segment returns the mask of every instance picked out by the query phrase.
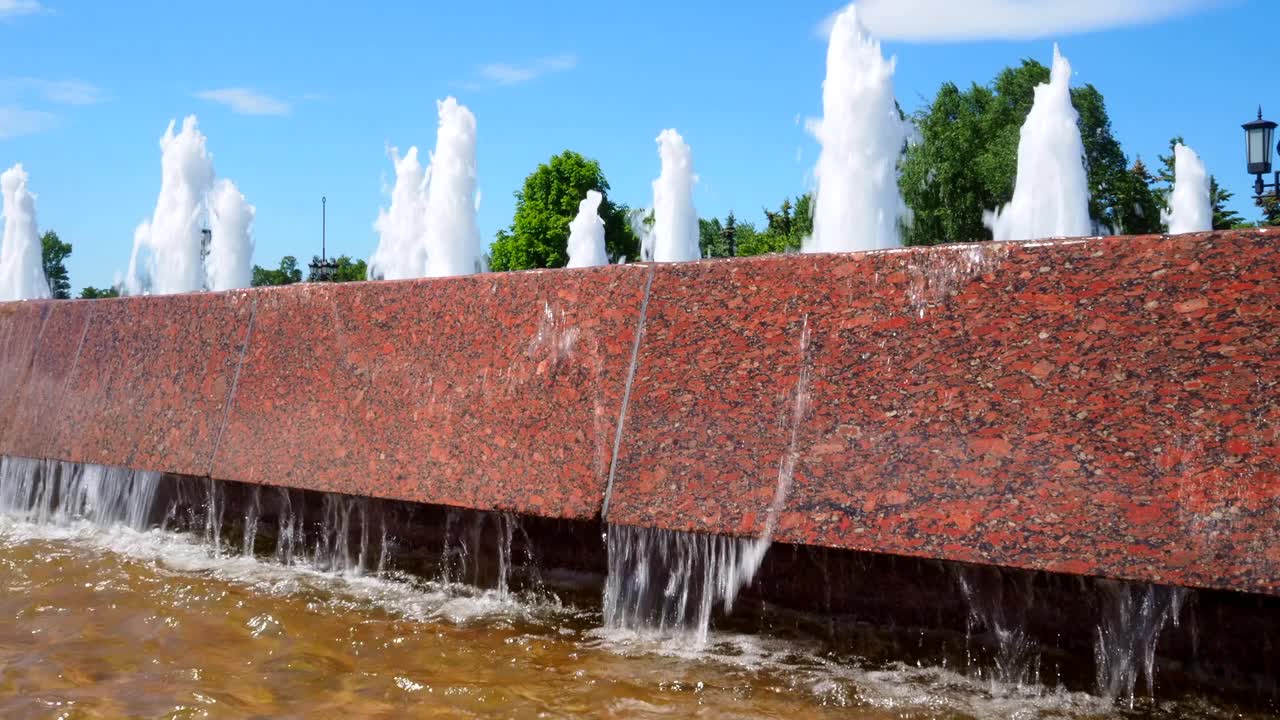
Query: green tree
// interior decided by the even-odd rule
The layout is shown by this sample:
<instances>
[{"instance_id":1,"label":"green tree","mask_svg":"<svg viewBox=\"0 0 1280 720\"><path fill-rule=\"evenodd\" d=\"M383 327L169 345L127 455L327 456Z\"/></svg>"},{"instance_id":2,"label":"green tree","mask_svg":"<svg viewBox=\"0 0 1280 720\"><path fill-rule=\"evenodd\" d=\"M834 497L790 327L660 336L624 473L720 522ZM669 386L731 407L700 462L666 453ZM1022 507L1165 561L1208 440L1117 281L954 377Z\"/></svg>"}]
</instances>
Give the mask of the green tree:
<instances>
[{"instance_id":1,"label":"green tree","mask_svg":"<svg viewBox=\"0 0 1280 720\"><path fill-rule=\"evenodd\" d=\"M516 194L516 208L511 226L506 230L499 231L491 247L489 265L492 270L517 270L563 266L568 262L567 245L569 226L588 190L596 190L604 196L598 212L605 225L606 250L612 262L624 257L639 258L639 241L628 220L629 208L613 203L608 196L609 185L598 162L567 149L539 166L526 178L522 187Z\"/></svg>"},{"instance_id":2,"label":"green tree","mask_svg":"<svg viewBox=\"0 0 1280 720\"><path fill-rule=\"evenodd\" d=\"M1280 200L1273 196L1265 196L1260 198L1255 198L1255 203L1262 212L1262 218L1258 224L1262 226L1273 226L1280 225Z\"/></svg>"},{"instance_id":3,"label":"green tree","mask_svg":"<svg viewBox=\"0 0 1280 720\"><path fill-rule=\"evenodd\" d=\"M82 289L79 297L82 299L94 299L115 298L120 296L119 289L115 287L100 289L92 286L88 286Z\"/></svg>"},{"instance_id":4,"label":"green tree","mask_svg":"<svg viewBox=\"0 0 1280 720\"><path fill-rule=\"evenodd\" d=\"M702 258L719 258L731 256L728 246L728 241L724 233L725 227L717 217L710 220L699 218L699 243Z\"/></svg>"},{"instance_id":5,"label":"green tree","mask_svg":"<svg viewBox=\"0 0 1280 720\"><path fill-rule=\"evenodd\" d=\"M335 259L337 267L333 280L337 282L360 281L366 280L368 275L366 260L354 260L350 257L346 255L342 255Z\"/></svg>"},{"instance_id":6,"label":"green tree","mask_svg":"<svg viewBox=\"0 0 1280 720\"><path fill-rule=\"evenodd\" d=\"M913 119L922 140L909 146L901 166L900 188L914 218L904 237L909 246L990 239L990 232L983 223L983 213L1010 202L1016 179L1019 133L1034 101L1034 87L1049 80L1050 70L1035 60L1026 59L1018 67L1004 68L988 86L975 84L965 91L952 83L944 83L931 104L917 112ZM1113 135L1102 94L1091 84L1072 89L1073 104L1078 112L1090 193L1090 216L1098 226L1125 227L1135 219L1125 196L1136 191L1121 147Z\"/></svg>"},{"instance_id":7,"label":"green tree","mask_svg":"<svg viewBox=\"0 0 1280 720\"><path fill-rule=\"evenodd\" d=\"M1161 203L1153 188L1154 178L1139 156L1134 162L1128 173L1117 180L1118 184L1115 190L1117 207L1122 207L1124 211L1116 226L1112 228L1116 233L1135 234L1149 234L1162 232Z\"/></svg>"},{"instance_id":8,"label":"green tree","mask_svg":"<svg viewBox=\"0 0 1280 720\"><path fill-rule=\"evenodd\" d=\"M286 285L300 282L302 278L302 270L298 267L296 256L286 256L281 259L278 269L267 269L257 265L253 265L251 285L255 287Z\"/></svg>"},{"instance_id":9,"label":"green tree","mask_svg":"<svg viewBox=\"0 0 1280 720\"><path fill-rule=\"evenodd\" d=\"M47 231L41 236L43 269L50 288L52 297L56 299L67 299L71 298L69 276L65 264L66 258L72 254L72 247L70 243L62 242L55 231Z\"/></svg>"}]
</instances>

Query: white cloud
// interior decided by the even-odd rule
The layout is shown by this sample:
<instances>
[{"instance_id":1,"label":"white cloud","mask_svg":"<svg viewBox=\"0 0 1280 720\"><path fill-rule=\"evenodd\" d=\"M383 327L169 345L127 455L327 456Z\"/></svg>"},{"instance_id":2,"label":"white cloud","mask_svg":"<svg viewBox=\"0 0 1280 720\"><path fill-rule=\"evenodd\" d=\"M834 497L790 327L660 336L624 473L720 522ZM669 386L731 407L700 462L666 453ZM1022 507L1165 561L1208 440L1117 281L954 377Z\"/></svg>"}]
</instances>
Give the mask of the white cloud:
<instances>
[{"instance_id":1,"label":"white cloud","mask_svg":"<svg viewBox=\"0 0 1280 720\"><path fill-rule=\"evenodd\" d=\"M0 21L22 16L42 13L46 10L38 0L0 0Z\"/></svg>"},{"instance_id":2,"label":"white cloud","mask_svg":"<svg viewBox=\"0 0 1280 720\"><path fill-rule=\"evenodd\" d=\"M16 137L40 132L49 129L57 124L58 120L56 116L51 113L14 106L0 106L0 141Z\"/></svg>"},{"instance_id":3,"label":"white cloud","mask_svg":"<svg viewBox=\"0 0 1280 720\"><path fill-rule=\"evenodd\" d=\"M291 110L291 105L287 102L248 88L222 88L202 91L195 93L195 97L227 106L234 112L246 115L287 115Z\"/></svg>"},{"instance_id":4,"label":"white cloud","mask_svg":"<svg viewBox=\"0 0 1280 720\"><path fill-rule=\"evenodd\" d=\"M100 87L78 80L48 80L39 78L21 77L0 80L0 97L9 98L38 98L46 102L62 105L90 105L102 102L107 98L106 94Z\"/></svg>"},{"instance_id":5,"label":"white cloud","mask_svg":"<svg viewBox=\"0 0 1280 720\"><path fill-rule=\"evenodd\" d=\"M528 82L548 74L570 70L577 66L577 57L571 53L543 58L522 64L494 63L479 67L476 72L482 79L490 83L500 85L513 85Z\"/></svg>"},{"instance_id":6,"label":"white cloud","mask_svg":"<svg viewBox=\"0 0 1280 720\"><path fill-rule=\"evenodd\" d=\"M883 39L913 42L945 42L1001 39L1020 40L1062 36L1152 23L1226 4L1235 0L1040 0L859 0L857 4L859 18L873 34ZM824 38L828 35L836 13L832 13L817 26L817 33Z\"/></svg>"}]
</instances>

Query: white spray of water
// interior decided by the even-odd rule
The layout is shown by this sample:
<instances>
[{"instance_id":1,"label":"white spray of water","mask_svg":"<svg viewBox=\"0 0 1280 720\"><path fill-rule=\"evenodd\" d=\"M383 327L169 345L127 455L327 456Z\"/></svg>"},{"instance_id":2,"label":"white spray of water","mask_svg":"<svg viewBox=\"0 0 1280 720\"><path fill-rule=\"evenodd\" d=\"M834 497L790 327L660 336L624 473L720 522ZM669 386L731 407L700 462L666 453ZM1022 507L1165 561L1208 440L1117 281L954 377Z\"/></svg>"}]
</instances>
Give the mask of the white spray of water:
<instances>
[{"instance_id":1,"label":"white spray of water","mask_svg":"<svg viewBox=\"0 0 1280 720\"><path fill-rule=\"evenodd\" d=\"M390 208L380 210L374 226L380 236L379 245L370 261L370 277L382 279L398 279L463 275L483 270L483 253L477 221L476 119L469 109L450 97L437 103L439 120L435 150L425 171L420 167L416 145L401 158L393 148L390 155L397 169Z\"/></svg>"},{"instance_id":2,"label":"white spray of water","mask_svg":"<svg viewBox=\"0 0 1280 720\"><path fill-rule=\"evenodd\" d=\"M435 151L432 156L427 185L425 216L426 232L426 275L433 277L469 274L483 269L482 249L476 217L476 119L469 109L450 97L438 103L439 124Z\"/></svg>"},{"instance_id":3,"label":"white spray of water","mask_svg":"<svg viewBox=\"0 0 1280 720\"><path fill-rule=\"evenodd\" d=\"M197 118L192 114L184 119L181 131L175 134L175 124L172 120L160 142L162 153L162 182L152 220L142 222L135 232L134 245L125 284L128 294L156 293L161 294L190 292L202 289L205 278L201 260L201 242L206 199L214 183L214 167L205 136L199 131Z\"/></svg>"},{"instance_id":4,"label":"white spray of water","mask_svg":"<svg viewBox=\"0 0 1280 720\"><path fill-rule=\"evenodd\" d=\"M209 211L211 226L211 241L205 269L208 289L215 291L249 287L252 277L252 259L254 244L251 233L251 228L256 212L232 181L223 179L216 184L209 198Z\"/></svg>"},{"instance_id":5,"label":"white spray of water","mask_svg":"<svg viewBox=\"0 0 1280 720\"><path fill-rule=\"evenodd\" d=\"M200 132L197 118L192 114L183 120L181 131L175 133L175 122L171 121L160 143L162 154L162 173L161 188L151 220L142 222L135 232L133 249L124 283L126 294L166 294L198 291L203 289L222 290L248 286L251 279L253 241L250 232L255 210L231 181L217 183L212 154L207 151L207 137ZM210 231L209 246L203 245L206 222Z\"/></svg>"},{"instance_id":6,"label":"white spray of water","mask_svg":"<svg viewBox=\"0 0 1280 720\"><path fill-rule=\"evenodd\" d=\"M889 248L900 246L900 221L907 213L898 186L898 161L908 136L895 101L893 83L896 59L884 59L879 42L869 35L858 19L856 8L850 5L836 17L829 40L825 81L823 85L823 119L809 122L809 128L822 147L815 171L816 184L813 235L802 243L804 252L840 252Z\"/></svg>"},{"instance_id":7,"label":"white spray of water","mask_svg":"<svg viewBox=\"0 0 1280 720\"><path fill-rule=\"evenodd\" d=\"M1050 83L1035 87L1033 106L1020 132L1016 182L1012 201L1002 209L985 214L984 222L992 231L995 240L1028 240L1052 237L1077 237L1091 234L1092 228L1088 208L1089 194L1084 159L1084 148L1078 126L1078 115L1072 104L1070 92L1071 66L1055 44Z\"/></svg>"},{"instance_id":8,"label":"white spray of water","mask_svg":"<svg viewBox=\"0 0 1280 720\"><path fill-rule=\"evenodd\" d=\"M657 138L661 163L661 175L653 182L654 204L652 230L643 239L651 248L645 255L658 262L680 262L700 259L698 220L692 197L693 187L698 180L694 173L691 149L675 129L665 129Z\"/></svg>"},{"instance_id":9,"label":"white spray of water","mask_svg":"<svg viewBox=\"0 0 1280 720\"><path fill-rule=\"evenodd\" d=\"M4 219L3 242L0 246L0 301L49 298L51 293L43 270L41 245L35 213L35 197L27 188L28 176L20 163L0 174L0 189L3 195L3 213Z\"/></svg>"},{"instance_id":10,"label":"white spray of water","mask_svg":"<svg viewBox=\"0 0 1280 720\"><path fill-rule=\"evenodd\" d=\"M1212 229L1212 207L1210 195L1210 180L1202 161L1192 149L1182 144L1177 144L1174 149L1175 159L1175 182L1169 198L1169 212L1161 214L1170 234L1175 234L1208 231Z\"/></svg>"},{"instance_id":11,"label":"white spray of water","mask_svg":"<svg viewBox=\"0 0 1280 720\"><path fill-rule=\"evenodd\" d=\"M394 147L388 151L395 166L396 180L392 190L390 208L381 209L373 227L380 235L379 244L369 263L370 278L387 279L403 279L423 276L426 266L426 249L423 239L425 235L426 195L424 170L419 162L417 148L412 146L402 158Z\"/></svg>"},{"instance_id":12,"label":"white spray of water","mask_svg":"<svg viewBox=\"0 0 1280 720\"><path fill-rule=\"evenodd\" d=\"M609 264L605 243L605 235L604 222L597 213L603 198L600 192L590 189L580 204L578 214L570 224L570 233L567 244L569 260L566 267L575 268Z\"/></svg>"}]
</instances>

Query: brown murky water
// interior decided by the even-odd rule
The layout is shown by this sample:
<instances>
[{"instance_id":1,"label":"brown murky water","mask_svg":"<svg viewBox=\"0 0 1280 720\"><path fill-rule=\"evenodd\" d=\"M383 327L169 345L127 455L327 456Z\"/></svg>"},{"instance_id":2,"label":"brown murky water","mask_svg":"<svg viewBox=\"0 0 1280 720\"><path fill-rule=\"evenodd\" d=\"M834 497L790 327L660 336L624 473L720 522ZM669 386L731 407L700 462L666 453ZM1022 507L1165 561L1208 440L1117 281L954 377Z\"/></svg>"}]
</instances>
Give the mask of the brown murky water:
<instances>
[{"instance_id":1,"label":"brown murky water","mask_svg":"<svg viewBox=\"0 0 1280 720\"><path fill-rule=\"evenodd\" d=\"M404 717L615 718L756 718L1095 717L1113 714L1110 703L1085 695L997 687L936 668L893 667L870 670L806 655L798 649L758 638L722 637L701 654L675 644L606 635L596 630L599 614L397 581L336 577L240 558L216 558L189 538L165 533L41 528L0 522L0 718L400 718Z\"/></svg>"}]
</instances>

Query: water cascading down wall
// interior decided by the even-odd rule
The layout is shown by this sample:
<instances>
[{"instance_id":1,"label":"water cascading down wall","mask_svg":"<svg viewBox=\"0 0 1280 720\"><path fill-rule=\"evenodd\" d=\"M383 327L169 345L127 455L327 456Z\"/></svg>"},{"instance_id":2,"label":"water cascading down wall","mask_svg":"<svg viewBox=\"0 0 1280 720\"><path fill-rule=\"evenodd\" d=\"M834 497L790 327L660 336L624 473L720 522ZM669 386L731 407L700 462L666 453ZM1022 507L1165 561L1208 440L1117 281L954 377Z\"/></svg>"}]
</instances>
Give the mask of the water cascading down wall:
<instances>
[{"instance_id":1,"label":"water cascading down wall","mask_svg":"<svg viewBox=\"0 0 1280 720\"><path fill-rule=\"evenodd\" d=\"M755 537L773 516L781 542L1280 596L1280 254L1273 233L1243 232L964 245L858 254L781 256L679 264L649 264L389 282L321 284L160 297L0 304L0 453L522 514Z\"/></svg>"}]
</instances>

